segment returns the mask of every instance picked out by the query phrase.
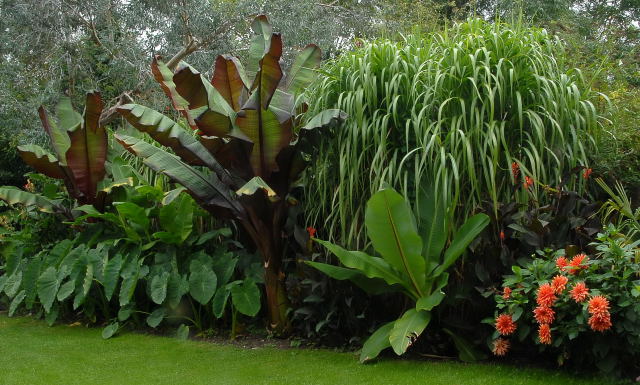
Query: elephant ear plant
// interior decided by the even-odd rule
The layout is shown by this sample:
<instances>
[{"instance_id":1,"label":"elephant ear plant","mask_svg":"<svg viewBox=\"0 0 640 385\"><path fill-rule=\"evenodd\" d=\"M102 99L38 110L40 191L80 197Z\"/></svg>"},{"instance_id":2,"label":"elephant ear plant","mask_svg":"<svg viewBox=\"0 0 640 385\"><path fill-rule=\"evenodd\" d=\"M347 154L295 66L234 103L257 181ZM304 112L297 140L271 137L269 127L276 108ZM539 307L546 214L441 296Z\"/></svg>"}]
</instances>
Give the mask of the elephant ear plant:
<instances>
[{"instance_id":1,"label":"elephant ear plant","mask_svg":"<svg viewBox=\"0 0 640 385\"><path fill-rule=\"evenodd\" d=\"M82 204L90 204L101 210L104 204L104 193L100 192L98 186L105 176L105 163L107 155L107 134L105 128L98 125L103 106L102 98L98 92L89 92L86 97L85 111L82 115L74 110L69 97L63 97L56 108L58 121L50 120L43 106L39 108L39 114L43 127L51 142L53 154L39 146L31 144L17 147L19 152L24 161L39 172L49 177L62 180L71 198ZM0 199L12 204L18 203L30 206L36 206L43 212L58 212L70 217L70 211L57 201L12 187L0 187Z\"/></svg>"},{"instance_id":2,"label":"elephant ear plant","mask_svg":"<svg viewBox=\"0 0 640 385\"><path fill-rule=\"evenodd\" d=\"M311 261L307 263L334 278L342 280L349 279L362 288L373 293L388 292L401 292L411 299L412 306L398 319L383 325L364 343L360 358L361 363L374 358L384 349L390 347L400 356L420 335L430 322L433 309L440 304L445 295L441 289L447 284L449 275L446 271L463 253L467 247L489 223L489 217L482 213L471 217L454 233L451 241L445 251L450 225L447 220L445 205L431 193L425 194L426 199L420 199L417 211L420 215L420 226L417 225L412 211L402 196L392 189L383 189L372 196L367 204L365 215L365 227L374 249L381 257L371 256L359 251L348 251L330 242L314 239L338 257L344 267L340 267ZM465 343L449 331L459 349Z\"/></svg>"},{"instance_id":3,"label":"elephant ear plant","mask_svg":"<svg viewBox=\"0 0 640 385\"><path fill-rule=\"evenodd\" d=\"M300 52L286 77L281 67L282 41L280 34L273 33L266 16L258 16L251 25L255 34L249 50L249 64L246 71L237 58L225 55L216 57L212 79L208 79L187 64L181 62L174 72L157 57L152 64L152 73L175 108L196 132L196 136L184 129L182 125L157 111L135 104L122 105L118 111L130 124L172 150L175 155L135 137L119 134L114 136L125 148L142 159L147 166L185 187L202 207L215 215L235 219L244 229L255 244L264 261L266 296L271 328L277 334L287 333L290 325L287 318L288 303L284 282L283 262L284 246L283 231L289 205L296 202L288 194L307 164L302 146L309 142L307 135L312 130L336 123L346 116L339 110L321 111L304 125L297 113L306 109L298 95L313 79L321 58L320 48L311 44Z\"/></svg>"}]
</instances>

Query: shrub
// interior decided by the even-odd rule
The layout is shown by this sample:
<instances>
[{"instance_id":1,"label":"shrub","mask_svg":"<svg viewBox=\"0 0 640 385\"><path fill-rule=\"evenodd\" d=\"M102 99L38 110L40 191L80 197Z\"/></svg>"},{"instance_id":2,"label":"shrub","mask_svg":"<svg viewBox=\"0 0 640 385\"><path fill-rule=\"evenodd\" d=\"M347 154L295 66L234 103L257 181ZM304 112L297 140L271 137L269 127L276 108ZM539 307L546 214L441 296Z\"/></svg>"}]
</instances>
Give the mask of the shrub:
<instances>
[{"instance_id":1,"label":"shrub","mask_svg":"<svg viewBox=\"0 0 640 385\"><path fill-rule=\"evenodd\" d=\"M327 67L323 78L315 88L311 112L337 107L348 114L350 120L324 137L315 166L307 175L306 205L308 223L317 227L323 237L351 248L363 248L367 242L363 226L364 208L361 203L386 182L396 189L412 201L423 182L433 183L441 189L456 209L450 214L458 224L486 198L497 208L497 203L514 201L525 202L530 194L544 202L541 184L558 185L565 173L577 166L587 166L587 153L594 152L592 135L599 126L597 113L590 100L593 96L577 70L566 71L562 44L543 30L515 27L473 19L438 34L408 37L404 42L374 41L337 59ZM578 177L567 182L567 188L582 191L582 182ZM512 165L520 173L511 173Z\"/></svg>"},{"instance_id":2,"label":"shrub","mask_svg":"<svg viewBox=\"0 0 640 385\"><path fill-rule=\"evenodd\" d=\"M505 276L503 290L496 295L497 309L493 342L494 354L505 355L509 343L504 337L498 338L500 334L510 339L512 345L532 343L537 345L540 353L553 354L559 364L569 364L590 367L597 366L601 371L609 372L632 368L637 369L640 356L640 264L636 253L638 242L630 243L613 225L609 225L593 245L596 251L594 255L578 254L565 254L565 250L539 252L532 261L521 266L513 266L513 275ZM494 323L490 318L487 323Z\"/></svg>"}]
</instances>

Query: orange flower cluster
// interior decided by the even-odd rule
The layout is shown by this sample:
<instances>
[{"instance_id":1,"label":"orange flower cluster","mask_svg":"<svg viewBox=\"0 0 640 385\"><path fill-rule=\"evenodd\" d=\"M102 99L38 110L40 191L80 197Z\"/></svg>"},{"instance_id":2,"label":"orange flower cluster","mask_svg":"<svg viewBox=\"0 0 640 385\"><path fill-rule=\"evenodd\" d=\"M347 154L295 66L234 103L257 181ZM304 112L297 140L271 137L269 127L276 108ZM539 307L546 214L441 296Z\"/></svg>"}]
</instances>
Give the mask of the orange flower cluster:
<instances>
[{"instance_id":1,"label":"orange flower cluster","mask_svg":"<svg viewBox=\"0 0 640 385\"><path fill-rule=\"evenodd\" d=\"M584 302L588 297L589 295L589 290L584 282L579 282L574 285L574 286L570 293L573 300L578 303Z\"/></svg>"},{"instance_id":2,"label":"orange flower cluster","mask_svg":"<svg viewBox=\"0 0 640 385\"><path fill-rule=\"evenodd\" d=\"M586 269L587 267L586 262L588 259L586 254L582 253L578 254L572 258L568 265L568 272L573 275L577 274L582 270Z\"/></svg>"},{"instance_id":3,"label":"orange flower cluster","mask_svg":"<svg viewBox=\"0 0 640 385\"><path fill-rule=\"evenodd\" d=\"M503 296L502 294L503 299L509 299L511 295L512 289L507 286L503 288Z\"/></svg>"},{"instance_id":4,"label":"orange flower cluster","mask_svg":"<svg viewBox=\"0 0 640 385\"><path fill-rule=\"evenodd\" d=\"M497 331L502 335L509 335L514 333L517 327L516 323L512 319L511 315L503 313L499 315L496 319L495 326Z\"/></svg>"},{"instance_id":5,"label":"orange flower cluster","mask_svg":"<svg viewBox=\"0 0 640 385\"><path fill-rule=\"evenodd\" d=\"M591 168L586 168L583 173L583 179L588 180L590 177L593 171Z\"/></svg>"},{"instance_id":6,"label":"orange flower cluster","mask_svg":"<svg viewBox=\"0 0 640 385\"><path fill-rule=\"evenodd\" d=\"M531 177L527 176L525 176L525 181L523 185L524 189L526 189L528 190L534 183L533 179Z\"/></svg>"},{"instance_id":7,"label":"orange flower cluster","mask_svg":"<svg viewBox=\"0 0 640 385\"><path fill-rule=\"evenodd\" d=\"M518 163L514 162L511 165L512 174L514 179L514 181L516 184L520 174L520 168Z\"/></svg>"},{"instance_id":8,"label":"orange flower cluster","mask_svg":"<svg viewBox=\"0 0 640 385\"><path fill-rule=\"evenodd\" d=\"M551 334L550 325L545 323L546 324L541 324L538 331L539 341L544 344L550 345L551 343Z\"/></svg>"},{"instance_id":9,"label":"orange flower cluster","mask_svg":"<svg viewBox=\"0 0 640 385\"><path fill-rule=\"evenodd\" d=\"M592 330L602 332L609 329L612 325L610 317L609 306L609 301L603 296L595 296L590 299L588 306L588 311L591 315L588 321L588 323Z\"/></svg>"},{"instance_id":10,"label":"orange flower cluster","mask_svg":"<svg viewBox=\"0 0 640 385\"><path fill-rule=\"evenodd\" d=\"M568 278L566 276L560 275L556 275L553 279L551 285L554 290L555 294L561 294L565 289L568 282Z\"/></svg>"},{"instance_id":11,"label":"orange flower cluster","mask_svg":"<svg viewBox=\"0 0 640 385\"><path fill-rule=\"evenodd\" d=\"M569 265L569 262L566 257L563 256L556 259L556 265L558 269L562 272L564 272L566 267Z\"/></svg>"},{"instance_id":12,"label":"orange flower cluster","mask_svg":"<svg viewBox=\"0 0 640 385\"><path fill-rule=\"evenodd\" d=\"M536 301L538 305L542 306L551 307L557 299L554 288L548 283L544 283L546 284L541 285L538 291Z\"/></svg>"},{"instance_id":13,"label":"orange flower cluster","mask_svg":"<svg viewBox=\"0 0 640 385\"><path fill-rule=\"evenodd\" d=\"M505 356L508 351L510 347L510 344L508 340L501 338L497 338L499 339L494 340L493 348L492 351L494 355L499 356Z\"/></svg>"}]
</instances>

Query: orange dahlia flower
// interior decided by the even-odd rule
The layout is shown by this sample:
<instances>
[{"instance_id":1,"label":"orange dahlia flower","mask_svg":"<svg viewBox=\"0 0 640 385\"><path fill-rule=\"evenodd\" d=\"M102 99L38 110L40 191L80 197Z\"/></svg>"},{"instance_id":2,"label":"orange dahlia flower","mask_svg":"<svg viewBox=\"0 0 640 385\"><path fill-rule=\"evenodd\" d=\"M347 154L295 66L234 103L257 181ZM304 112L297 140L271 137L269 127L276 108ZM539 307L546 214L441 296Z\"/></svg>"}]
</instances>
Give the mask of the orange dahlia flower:
<instances>
[{"instance_id":1,"label":"orange dahlia flower","mask_svg":"<svg viewBox=\"0 0 640 385\"><path fill-rule=\"evenodd\" d=\"M553 288L555 293L557 294L561 294L565 289L568 282L568 278L566 276L560 275L556 275L553 279L551 285Z\"/></svg>"},{"instance_id":2,"label":"orange dahlia flower","mask_svg":"<svg viewBox=\"0 0 640 385\"><path fill-rule=\"evenodd\" d=\"M587 258L586 254L582 253L573 257L569 263L569 273L574 275L578 273L581 269L585 269L588 267L584 264L588 258Z\"/></svg>"},{"instance_id":3,"label":"orange dahlia flower","mask_svg":"<svg viewBox=\"0 0 640 385\"><path fill-rule=\"evenodd\" d=\"M569 264L569 262L566 257L563 256L556 259L556 265L561 272L565 271L566 268Z\"/></svg>"},{"instance_id":4,"label":"orange dahlia flower","mask_svg":"<svg viewBox=\"0 0 640 385\"><path fill-rule=\"evenodd\" d=\"M536 320L539 324L549 324L553 323L555 316L555 312L551 307L545 306L539 306L534 309L533 313Z\"/></svg>"},{"instance_id":5,"label":"orange dahlia flower","mask_svg":"<svg viewBox=\"0 0 640 385\"><path fill-rule=\"evenodd\" d=\"M495 327L498 332L502 335L509 335L514 333L517 327L516 323L513 320L511 315L503 313L499 315L496 319Z\"/></svg>"},{"instance_id":6,"label":"orange dahlia flower","mask_svg":"<svg viewBox=\"0 0 640 385\"><path fill-rule=\"evenodd\" d=\"M546 284L541 285L538 291L536 301L538 305L543 306L551 307L557 299L554 288L548 283L544 283Z\"/></svg>"},{"instance_id":7,"label":"orange dahlia flower","mask_svg":"<svg viewBox=\"0 0 640 385\"><path fill-rule=\"evenodd\" d=\"M508 351L510 347L510 344L508 340L501 338L497 338L499 339L494 340L493 347L492 351L494 355L499 356L505 356Z\"/></svg>"},{"instance_id":8,"label":"orange dahlia flower","mask_svg":"<svg viewBox=\"0 0 640 385\"><path fill-rule=\"evenodd\" d=\"M508 287L504 287L503 290L503 294L502 296L505 300L510 298L512 291L512 289Z\"/></svg>"},{"instance_id":9,"label":"orange dahlia flower","mask_svg":"<svg viewBox=\"0 0 640 385\"><path fill-rule=\"evenodd\" d=\"M574 286L570 293L573 300L578 303L584 302L587 299L589 295L589 290L586 285L585 282L579 282L574 285Z\"/></svg>"},{"instance_id":10,"label":"orange dahlia flower","mask_svg":"<svg viewBox=\"0 0 640 385\"><path fill-rule=\"evenodd\" d=\"M590 299L588 305L588 313L595 315L602 315L609 312L609 302L607 298L603 296L599 295L600 296L595 296Z\"/></svg>"},{"instance_id":11,"label":"orange dahlia flower","mask_svg":"<svg viewBox=\"0 0 640 385\"><path fill-rule=\"evenodd\" d=\"M551 332L549 324L541 324L539 327L538 334L540 343L550 345L551 343Z\"/></svg>"},{"instance_id":12,"label":"orange dahlia flower","mask_svg":"<svg viewBox=\"0 0 640 385\"><path fill-rule=\"evenodd\" d=\"M594 314L589 318L588 323L592 330L602 332L607 330L611 328L612 324L609 311L605 313L601 314Z\"/></svg>"}]
</instances>

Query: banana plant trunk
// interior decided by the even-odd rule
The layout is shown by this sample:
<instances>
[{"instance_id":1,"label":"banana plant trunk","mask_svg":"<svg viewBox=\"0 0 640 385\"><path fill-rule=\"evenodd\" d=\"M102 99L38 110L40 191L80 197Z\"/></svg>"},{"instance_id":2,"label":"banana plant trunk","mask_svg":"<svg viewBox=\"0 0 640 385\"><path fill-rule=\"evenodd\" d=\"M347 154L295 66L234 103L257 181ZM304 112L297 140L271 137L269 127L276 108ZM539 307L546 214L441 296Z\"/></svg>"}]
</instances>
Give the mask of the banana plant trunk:
<instances>
[{"instance_id":1,"label":"banana plant trunk","mask_svg":"<svg viewBox=\"0 0 640 385\"><path fill-rule=\"evenodd\" d=\"M283 261L282 218L281 207L276 208L272 207L271 215L266 216L270 219L268 224L261 220L267 218L257 216L253 210L249 210L249 222L243 222L244 227L254 242L263 260L266 299L269 321L269 329L277 336L285 337L291 332L291 325L288 316L290 305L286 289Z\"/></svg>"}]
</instances>

